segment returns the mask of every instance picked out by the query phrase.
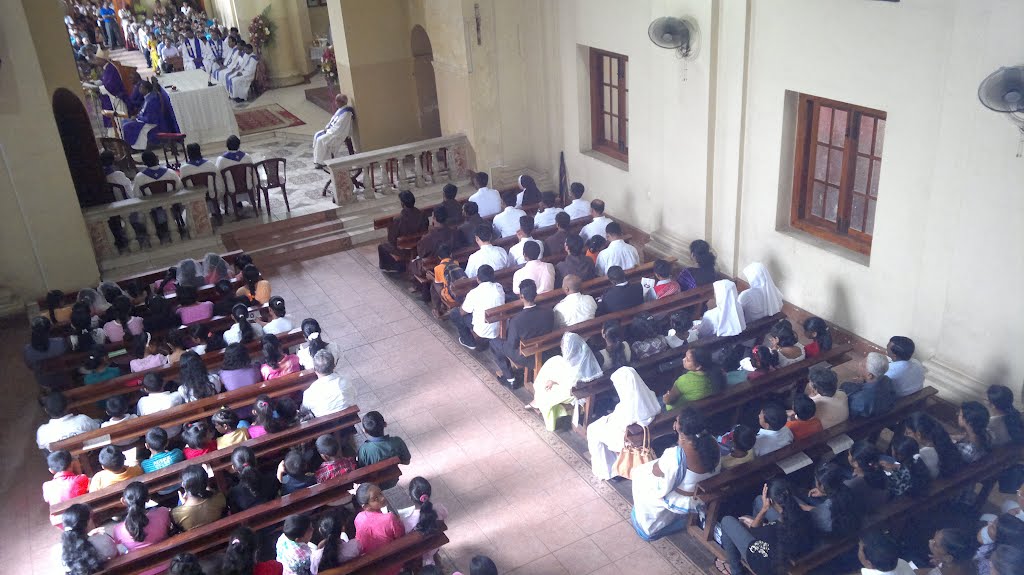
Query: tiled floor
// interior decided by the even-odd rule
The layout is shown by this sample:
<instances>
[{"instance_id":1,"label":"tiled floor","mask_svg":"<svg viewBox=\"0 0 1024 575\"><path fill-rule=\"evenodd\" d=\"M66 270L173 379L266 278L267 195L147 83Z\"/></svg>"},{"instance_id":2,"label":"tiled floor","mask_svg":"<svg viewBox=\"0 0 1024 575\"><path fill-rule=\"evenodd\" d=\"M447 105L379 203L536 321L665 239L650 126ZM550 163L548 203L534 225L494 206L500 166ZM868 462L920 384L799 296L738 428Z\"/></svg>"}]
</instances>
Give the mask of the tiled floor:
<instances>
[{"instance_id":1,"label":"tiled floor","mask_svg":"<svg viewBox=\"0 0 1024 575\"><path fill-rule=\"evenodd\" d=\"M284 296L294 317L318 317L328 338L344 350L338 367L358 385L360 410L380 409L389 423L389 431L406 439L413 455L412 464L403 469L402 489L413 476L421 475L431 480L435 499L449 508L449 543L442 552L451 565L466 569L471 556L483 552L496 560L502 573L550 575L559 574L702 573L667 541L654 546L639 541L628 522L629 505L609 485L593 480L588 463L553 434L544 431L539 419L522 411L521 401L490 378L487 368L456 343L447 330L375 268L375 249L367 247L294 264L268 273L276 294ZM11 375L4 404L5 440L0 445L0 487L4 514L1 559L18 573L58 573L59 532L49 525L38 487L47 477L45 465L32 442L34 430L43 418L35 404L35 388L18 355L28 336L20 321L3 330L3 363Z\"/></svg>"}]
</instances>

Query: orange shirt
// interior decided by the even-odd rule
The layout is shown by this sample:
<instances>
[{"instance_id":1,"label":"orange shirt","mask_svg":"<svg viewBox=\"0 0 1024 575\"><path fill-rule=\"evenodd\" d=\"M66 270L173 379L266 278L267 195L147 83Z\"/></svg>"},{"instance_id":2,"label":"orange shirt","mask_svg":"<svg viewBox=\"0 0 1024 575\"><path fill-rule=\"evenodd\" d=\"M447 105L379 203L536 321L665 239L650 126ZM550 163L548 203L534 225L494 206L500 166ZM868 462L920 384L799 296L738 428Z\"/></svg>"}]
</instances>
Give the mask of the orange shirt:
<instances>
[{"instance_id":1,"label":"orange shirt","mask_svg":"<svg viewBox=\"0 0 1024 575\"><path fill-rule=\"evenodd\" d=\"M447 263L453 260L450 258L446 258L441 260L439 264L434 267L434 282L444 284L444 270Z\"/></svg>"},{"instance_id":2,"label":"orange shirt","mask_svg":"<svg viewBox=\"0 0 1024 575\"><path fill-rule=\"evenodd\" d=\"M247 285L236 289L236 295L241 297L254 298L262 304L268 303L272 294L270 282L267 280L259 280L256 285L256 294L252 295Z\"/></svg>"},{"instance_id":3,"label":"orange shirt","mask_svg":"<svg viewBox=\"0 0 1024 575\"><path fill-rule=\"evenodd\" d=\"M794 436L794 442L811 436L821 431L823 427L819 419L815 417L809 420L794 420L787 422L786 426L791 430Z\"/></svg>"},{"instance_id":4,"label":"orange shirt","mask_svg":"<svg viewBox=\"0 0 1024 575\"><path fill-rule=\"evenodd\" d=\"M588 248L585 255L589 258L593 260L596 265L597 258L598 256L598 252L594 252Z\"/></svg>"}]
</instances>

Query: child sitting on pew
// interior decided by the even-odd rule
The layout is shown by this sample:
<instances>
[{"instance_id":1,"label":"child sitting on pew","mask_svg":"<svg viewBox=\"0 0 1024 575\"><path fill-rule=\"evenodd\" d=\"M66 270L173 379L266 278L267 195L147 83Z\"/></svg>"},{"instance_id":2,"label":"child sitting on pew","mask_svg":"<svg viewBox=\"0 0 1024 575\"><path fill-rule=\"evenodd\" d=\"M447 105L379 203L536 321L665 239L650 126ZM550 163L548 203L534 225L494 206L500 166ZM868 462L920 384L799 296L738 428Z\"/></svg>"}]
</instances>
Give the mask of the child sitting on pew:
<instances>
[{"instance_id":1,"label":"child sitting on pew","mask_svg":"<svg viewBox=\"0 0 1024 575\"><path fill-rule=\"evenodd\" d=\"M122 501L126 508L126 514L123 522L116 524L108 531L116 543L127 553L158 543L168 538L171 525L170 512L168 508L157 505L147 509L150 494L146 484L140 481L134 481L125 488L122 494Z\"/></svg>"},{"instance_id":2,"label":"child sitting on pew","mask_svg":"<svg viewBox=\"0 0 1024 575\"><path fill-rule=\"evenodd\" d=\"M168 434L162 427L154 427L147 432L145 438L145 444L150 452L150 457L141 461L140 466L144 473L150 473L156 471L185 460L185 456L181 449L177 448L172 449L168 449L169 439Z\"/></svg>"},{"instance_id":3,"label":"child sitting on pew","mask_svg":"<svg viewBox=\"0 0 1024 575\"><path fill-rule=\"evenodd\" d=\"M138 465L127 466L125 456L117 446L108 445L101 449L98 459L103 469L95 474L90 481L89 491L94 492L116 483L139 476L144 472Z\"/></svg>"},{"instance_id":4,"label":"child sitting on pew","mask_svg":"<svg viewBox=\"0 0 1024 575\"><path fill-rule=\"evenodd\" d=\"M904 423L905 434L915 440L920 447L920 456L929 470L932 480L941 477L950 477L962 468L964 461L944 427L934 417L924 412L919 412L912 413Z\"/></svg>"},{"instance_id":5,"label":"child sitting on pew","mask_svg":"<svg viewBox=\"0 0 1024 575\"><path fill-rule=\"evenodd\" d=\"M408 465L411 461L411 455L405 442L400 437L394 437L385 434L386 422L381 414L376 411L370 411L364 415L361 421L364 432L370 437L360 445L358 452L358 459L359 467L365 467L392 457L398 457L401 464ZM381 485L382 489L388 489L397 485L397 479Z\"/></svg>"},{"instance_id":6,"label":"child sitting on pew","mask_svg":"<svg viewBox=\"0 0 1024 575\"><path fill-rule=\"evenodd\" d=\"M220 570L216 572L223 575L280 575L283 571L283 566L276 560L257 562L257 556L259 549L259 540L254 532L246 527L239 527L230 536L228 545L220 561Z\"/></svg>"},{"instance_id":7,"label":"child sitting on pew","mask_svg":"<svg viewBox=\"0 0 1024 575\"><path fill-rule=\"evenodd\" d=\"M152 333L145 332L137 336L133 336L131 345L133 350L132 354L138 359L134 359L129 362L130 369L132 373L169 366L168 356L170 351L165 344L158 344L154 339Z\"/></svg>"},{"instance_id":8,"label":"child sitting on pew","mask_svg":"<svg viewBox=\"0 0 1024 575\"><path fill-rule=\"evenodd\" d=\"M741 367L749 372L747 375L747 380L754 380L762 377L778 367L779 363L779 357L777 352L764 345L758 345L753 347L749 357L741 361Z\"/></svg>"},{"instance_id":9,"label":"child sitting on pew","mask_svg":"<svg viewBox=\"0 0 1024 575\"><path fill-rule=\"evenodd\" d=\"M808 512L817 530L833 536L844 536L852 534L860 525L865 502L857 500L853 491L847 485L846 478L849 471L836 463L828 463L818 468L815 474L815 486L808 491L806 496L798 496L800 508Z\"/></svg>"},{"instance_id":10,"label":"child sitting on pew","mask_svg":"<svg viewBox=\"0 0 1024 575\"><path fill-rule=\"evenodd\" d=\"M112 538L103 530L91 530L91 510L87 505L78 503L71 506L62 514L61 521L64 527L61 540L61 561L65 572L71 574L89 574L98 572L106 562L118 555L118 549Z\"/></svg>"},{"instance_id":11,"label":"child sitting on pew","mask_svg":"<svg viewBox=\"0 0 1024 575\"><path fill-rule=\"evenodd\" d=\"M142 389L145 395L137 400L136 411L139 416L144 416L171 408L184 403L183 397L175 391L167 391L163 377L156 373L147 373L142 380ZM168 434L173 438L178 434L168 430Z\"/></svg>"},{"instance_id":12,"label":"child sitting on pew","mask_svg":"<svg viewBox=\"0 0 1024 575\"><path fill-rule=\"evenodd\" d=\"M422 477L414 477L409 484L409 491L410 497L414 505L397 511L406 533L417 531L428 533L435 528L436 522L446 520L448 516L448 510L442 505L431 500L432 488L428 480ZM422 559L423 565L433 565L436 549L425 552Z\"/></svg>"},{"instance_id":13,"label":"child sitting on pew","mask_svg":"<svg viewBox=\"0 0 1024 575\"><path fill-rule=\"evenodd\" d=\"M350 540L343 530L345 525L351 518L351 514L345 511L346 508L336 508L319 519L316 524L315 533L319 541L311 556L311 575L316 575L320 572L336 567L361 555L362 551L360 543L356 540Z\"/></svg>"},{"instance_id":14,"label":"child sitting on pew","mask_svg":"<svg viewBox=\"0 0 1024 575\"><path fill-rule=\"evenodd\" d=\"M721 460L721 466L723 470L738 466L754 459L753 447L756 441L757 435L754 429L744 424L738 424L732 429L730 440L727 445L722 446L723 454Z\"/></svg>"},{"instance_id":15,"label":"child sitting on pew","mask_svg":"<svg viewBox=\"0 0 1024 575\"><path fill-rule=\"evenodd\" d=\"M387 502L380 487L372 483L362 483L355 493L355 505L361 509L355 519L356 539L360 544L364 553L369 553L382 546L405 535L406 531L402 522L397 515L384 511ZM401 565L383 572L387 575L397 575L401 570Z\"/></svg>"},{"instance_id":16,"label":"child sitting on pew","mask_svg":"<svg viewBox=\"0 0 1024 575\"><path fill-rule=\"evenodd\" d=\"M600 235L595 235L584 241L587 249L585 255L589 258L596 264L598 254L606 247L608 243L604 236Z\"/></svg>"},{"instance_id":17,"label":"child sitting on pew","mask_svg":"<svg viewBox=\"0 0 1024 575\"><path fill-rule=\"evenodd\" d=\"M317 451L323 461L315 473L316 482L319 484L343 475L356 469L357 465L354 455L349 445L342 445L334 435L325 434L318 437L315 443Z\"/></svg>"},{"instance_id":18,"label":"child sitting on pew","mask_svg":"<svg viewBox=\"0 0 1024 575\"><path fill-rule=\"evenodd\" d=\"M138 417L135 414L130 412L130 407L127 399L124 395L119 395L108 398L104 404L106 413L109 419L101 424L101 428L111 426L133 418Z\"/></svg>"},{"instance_id":19,"label":"child sitting on pew","mask_svg":"<svg viewBox=\"0 0 1024 575\"><path fill-rule=\"evenodd\" d=\"M919 451L919 446L915 440L906 436L895 436L890 443L890 458L880 458L880 463L887 476L887 488L890 500L907 494L913 497L918 497L927 493L931 480L931 476L927 467L921 457Z\"/></svg>"},{"instance_id":20,"label":"child sitting on pew","mask_svg":"<svg viewBox=\"0 0 1024 575\"><path fill-rule=\"evenodd\" d=\"M82 369L83 377L83 384L89 385L112 379L121 375L121 370L114 366L110 366L107 361L107 357L103 350L93 350L85 361Z\"/></svg>"},{"instance_id":21,"label":"child sitting on pew","mask_svg":"<svg viewBox=\"0 0 1024 575\"><path fill-rule=\"evenodd\" d=\"M887 480L880 463L880 452L874 444L866 440L861 440L854 443L848 452L847 461L853 471L853 476L845 482L860 503L870 509L883 504L888 499Z\"/></svg>"},{"instance_id":22,"label":"child sitting on pew","mask_svg":"<svg viewBox=\"0 0 1024 575\"><path fill-rule=\"evenodd\" d=\"M49 470L53 475L53 479L43 483L42 488L44 501L52 506L74 498L87 493L89 489L89 479L86 475L79 473L79 465L65 449L50 453L47 457L47 463ZM49 519L54 526L61 527L61 516L52 514Z\"/></svg>"},{"instance_id":23,"label":"child sitting on pew","mask_svg":"<svg viewBox=\"0 0 1024 575\"><path fill-rule=\"evenodd\" d=\"M172 522L181 530L185 531L206 525L219 519L223 516L226 506L226 499L224 493L211 491L209 487L209 473L205 467L198 465L189 465L181 474L180 504L171 511Z\"/></svg>"},{"instance_id":24,"label":"child sitting on pew","mask_svg":"<svg viewBox=\"0 0 1024 575\"><path fill-rule=\"evenodd\" d=\"M183 452L186 459L193 459L216 450L217 446L214 433L211 427L205 420L201 420L187 424L183 432L182 436L186 446Z\"/></svg>"},{"instance_id":25,"label":"child sitting on pew","mask_svg":"<svg viewBox=\"0 0 1024 575\"><path fill-rule=\"evenodd\" d=\"M43 401L43 407L50 420L39 427L36 434L37 446L43 450L49 450L49 444L86 432L94 430L99 428L101 423L85 415L67 413L67 400L62 394L55 392L46 396Z\"/></svg>"},{"instance_id":26,"label":"child sitting on pew","mask_svg":"<svg viewBox=\"0 0 1024 575\"><path fill-rule=\"evenodd\" d=\"M315 473L309 470L302 447L293 447L287 453L277 468L277 479L281 486L281 495L286 496L300 489L315 485L317 481Z\"/></svg>"},{"instance_id":27,"label":"child sitting on pew","mask_svg":"<svg viewBox=\"0 0 1024 575\"><path fill-rule=\"evenodd\" d=\"M782 405L772 402L764 404L759 414L759 423L761 428L758 432L753 449L755 457L759 457L771 453L794 442L794 436L791 430L786 426L787 420L786 410Z\"/></svg>"},{"instance_id":28,"label":"child sitting on pew","mask_svg":"<svg viewBox=\"0 0 1024 575\"><path fill-rule=\"evenodd\" d=\"M231 458L233 471L237 476L237 483L228 489L227 495L228 507L232 512L237 513L271 500L277 496L280 486L274 475L260 471L255 453L249 446L239 446L233 450Z\"/></svg>"},{"instance_id":29,"label":"child sitting on pew","mask_svg":"<svg viewBox=\"0 0 1024 575\"><path fill-rule=\"evenodd\" d=\"M283 565L283 575L303 575L310 572L311 559L313 547L310 543L313 532L312 522L307 514L294 514L288 516L284 521L282 534L278 539L275 547L277 561Z\"/></svg>"},{"instance_id":30,"label":"child sitting on pew","mask_svg":"<svg viewBox=\"0 0 1024 575\"><path fill-rule=\"evenodd\" d=\"M241 443L251 438L247 428L236 412L227 408L222 408L211 417L214 429L219 436L216 440L217 449L221 449Z\"/></svg>"},{"instance_id":31,"label":"child sitting on pew","mask_svg":"<svg viewBox=\"0 0 1024 575\"><path fill-rule=\"evenodd\" d=\"M302 369L298 356L293 354L289 354L283 349L277 335L267 334L262 337L262 348L266 361L260 368L260 372L264 380L267 381L301 371Z\"/></svg>"},{"instance_id":32,"label":"child sitting on pew","mask_svg":"<svg viewBox=\"0 0 1024 575\"><path fill-rule=\"evenodd\" d=\"M798 441L812 436L822 431L823 427L821 421L816 416L816 403L803 393L795 393L792 402L792 411L789 415L789 420L785 426L793 433L794 441Z\"/></svg>"}]
</instances>

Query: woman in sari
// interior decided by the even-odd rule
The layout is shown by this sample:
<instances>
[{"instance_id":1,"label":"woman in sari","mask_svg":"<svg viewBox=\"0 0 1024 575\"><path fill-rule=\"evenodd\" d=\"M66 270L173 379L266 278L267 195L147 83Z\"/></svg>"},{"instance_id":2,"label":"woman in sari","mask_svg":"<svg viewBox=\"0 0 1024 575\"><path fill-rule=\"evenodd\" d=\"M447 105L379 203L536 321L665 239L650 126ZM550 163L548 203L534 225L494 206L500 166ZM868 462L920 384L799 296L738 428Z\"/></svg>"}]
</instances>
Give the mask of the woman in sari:
<instances>
[{"instance_id":1,"label":"woman in sari","mask_svg":"<svg viewBox=\"0 0 1024 575\"><path fill-rule=\"evenodd\" d=\"M720 472L720 452L716 441L707 431L703 418L691 408L684 408L677 417L674 428L678 435L678 444L665 450L659 459L640 465L632 471L632 490L634 505L631 515L632 523L638 535L646 541L652 541L685 528L688 514L697 510L698 501L694 499L696 485L701 481Z\"/></svg>"},{"instance_id":2,"label":"woman in sari","mask_svg":"<svg viewBox=\"0 0 1024 575\"><path fill-rule=\"evenodd\" d=\"M718 280L713 283L714 295L714 307L706 311L700 320L691 331L696 331L698 338L713 336L723 337L737 335L743 332L746 328L743 310L738 301L735 283L729 280Z\"/></svg>"},{"instance_id":3,"label":"woman in sari","mask_svg":"<svg viewBox=\"0 0 1024 575\"><path fill-rule=\"evenodd\" d=\"M572 390L577 382L590 382L602 375L601 368L589 347L581 336L570 332L564 334L561 343L561 355L550 358L543 364L534 381L534 400L524 407L537 410L543 415L547 430L554 431L557 420L567 414L563 405L571 403L573 399Z\"/></svg>"},{"instance_id":4,"label":"woman in sari","mask_svg":"<svg viewBox=\"0 0 1024 575\"><path fill-rule=\"evenodd\" d=\"M600 418L588 426L587 431L588 448L591 456L593 474L604 481L613 477L613 467L619 452L624 448L626 431L629 426L635 424L648 426L661 411L661 406L654 392L650 390L634 368L630 367L621 367L610 376L619 400L612 413Z\"/></svg>"},{"instance_id":5,"label":"woman in sari","mask_svg":"<svg viewBox=\"0 0 1024 575\"><path fill-rule=\"evenodd\" d=\"M783 304L783 298L766 267L761 262L755 262L748 265L743 271L745 277L751 287L738 295L739 304L742 308L745 321L749 323L765 317L769 317L781 311Z\"/></svg>"}]
</instances>

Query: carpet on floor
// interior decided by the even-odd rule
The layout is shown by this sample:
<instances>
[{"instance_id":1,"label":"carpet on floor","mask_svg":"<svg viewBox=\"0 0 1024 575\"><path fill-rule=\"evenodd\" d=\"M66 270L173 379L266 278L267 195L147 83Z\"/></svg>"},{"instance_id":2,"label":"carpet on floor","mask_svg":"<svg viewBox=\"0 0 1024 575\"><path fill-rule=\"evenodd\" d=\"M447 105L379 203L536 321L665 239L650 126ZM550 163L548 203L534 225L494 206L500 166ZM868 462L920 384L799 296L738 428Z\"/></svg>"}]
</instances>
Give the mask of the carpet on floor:
<instances>
[{"instance_id":1,"label":"carpet on floor","mask_svg":"<svg viewBox=\"0 0 1024 575\"><path fill-rule=\"evenodd\" d=\"M291 127L305 125L303 121L278 104L269 104L269 105L239 109L234 112L241 136L244 136Z\"/></svg>"}]
</instances>

